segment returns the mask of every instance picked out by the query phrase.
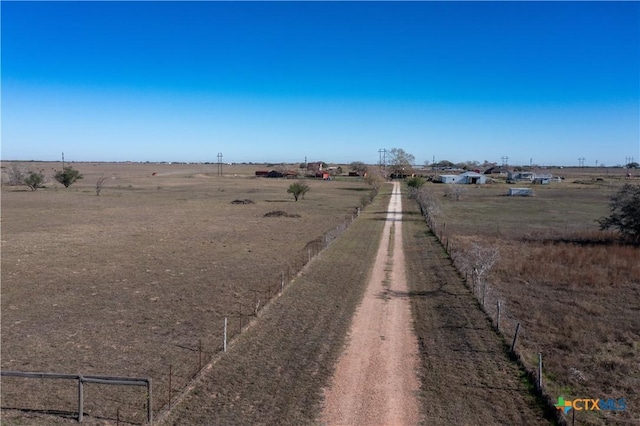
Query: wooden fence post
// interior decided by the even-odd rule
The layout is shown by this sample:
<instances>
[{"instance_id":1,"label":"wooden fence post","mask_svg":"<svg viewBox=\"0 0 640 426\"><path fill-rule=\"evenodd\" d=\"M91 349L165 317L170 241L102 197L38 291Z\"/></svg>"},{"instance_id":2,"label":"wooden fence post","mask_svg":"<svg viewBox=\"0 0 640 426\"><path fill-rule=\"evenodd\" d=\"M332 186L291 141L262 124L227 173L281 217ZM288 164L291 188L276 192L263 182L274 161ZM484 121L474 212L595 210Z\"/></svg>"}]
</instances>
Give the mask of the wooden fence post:
<instances>
[{"instance_id":1,"label":"wooden fence post","mask_svg":"<svg viewBox=\"0 0 640 426\"><path fill-rule=\"evenodd\" d=\"M517 324L513 340L510 351L513 353L515 348L516 342L517 339L520 326L520 323L517 323Z\"/></svg>"},{"instance_id":2,"label":"wooden fence post","mask_svg":"<svg viewBox=\"0 0 640 426\"><path fill-rule=\"evenodd\" d=\"M540 352L538 355L538 387L541 391L542 387L542 356Z\"/></svg>"},{"instance_id":3,"label":"wooden fence post","mask_svg":"<svg viewBox=\"0 0 640 426\"><path fill-rule=\"evenodd\" d=\"M284 274L284 270L281 275L281 294L284 290L284 285L285 281Z\"/></svg>"},{"instance_id":4,"label":"wooden fence post","mask_svg":"<svg viewBox=\"0 0 640 426\"><path fill-rule=\"evenodd\" d=\"M223 347L223 351L226 352L227 350L227 324L228 320L226 316L224 319L224 334Z\"/></svg>"},{"instance_id":5,"label":"wooden fence post","mask_svg":"<svg viewBox=\"0 0 640 426\"><path fill-rule=\"evenodd\" d=\"M170 407L172 396L172 365L170 365L169 368L169 378L168 397L168 403L169 407Z\"/></svg>"},{"instance_id":6,"label":"wooden fence post","mask_svg":"<svg viewBox=\"0 0 640 426\"><path fill-rule=\"evenodd\" d=\"M483 307L485 307L486 289L487 286L486 281L485 281L482 286L482 303Z\"/></svg>"}]
</instances>

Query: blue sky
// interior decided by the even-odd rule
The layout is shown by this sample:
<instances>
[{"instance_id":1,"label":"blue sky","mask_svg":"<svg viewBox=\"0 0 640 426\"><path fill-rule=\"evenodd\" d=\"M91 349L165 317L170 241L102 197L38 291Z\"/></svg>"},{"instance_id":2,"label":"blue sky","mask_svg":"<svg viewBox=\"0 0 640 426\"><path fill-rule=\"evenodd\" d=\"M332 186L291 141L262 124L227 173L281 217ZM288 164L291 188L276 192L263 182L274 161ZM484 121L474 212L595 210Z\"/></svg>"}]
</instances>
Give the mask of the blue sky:
<instances>
[{"instance_id":1,"label":"blue sky","mask_svg":"<svg viewBox=\"0 0 640 426\"><path fill-rule=\"evenodd\" d=\"M296 162L322 160L327 162L378 161L380 149L401 148L414 155L418 164L433 160L499 162L508 155L510 164L577 165L581 156L587 165L621 165L628 156L640 160L640 2L54 2L1 2L2 159L59 160L62 151L69 161L215 161L219 151L227 162Z\"/></svg>"}]
</instances>

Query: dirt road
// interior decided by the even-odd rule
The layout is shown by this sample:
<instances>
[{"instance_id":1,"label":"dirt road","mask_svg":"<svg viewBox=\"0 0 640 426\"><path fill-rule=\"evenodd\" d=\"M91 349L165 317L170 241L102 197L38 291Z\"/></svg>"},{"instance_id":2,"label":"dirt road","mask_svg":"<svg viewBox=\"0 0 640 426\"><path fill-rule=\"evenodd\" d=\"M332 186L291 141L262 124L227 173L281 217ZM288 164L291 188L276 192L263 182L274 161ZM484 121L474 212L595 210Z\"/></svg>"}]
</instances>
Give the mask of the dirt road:
<instances>
[{"instance_id":1,"label":"dirt road","mask_svg":"<svg viewBox=\"0 0 640 426\"><path fill-rule=\"evenodd\" d=\"M330 387L325 392L325 407L321 421L330 425L389 425L416 424L419 420L417 395L419 383L416 373L419 361L417 340L413 332L405 271L405 263L402 242L402 210L400 186L396 181L392 194L385 225L374 268L363 300L356 312L349 334L349 342L338 362Z\"/></svg>"}]
</instances>

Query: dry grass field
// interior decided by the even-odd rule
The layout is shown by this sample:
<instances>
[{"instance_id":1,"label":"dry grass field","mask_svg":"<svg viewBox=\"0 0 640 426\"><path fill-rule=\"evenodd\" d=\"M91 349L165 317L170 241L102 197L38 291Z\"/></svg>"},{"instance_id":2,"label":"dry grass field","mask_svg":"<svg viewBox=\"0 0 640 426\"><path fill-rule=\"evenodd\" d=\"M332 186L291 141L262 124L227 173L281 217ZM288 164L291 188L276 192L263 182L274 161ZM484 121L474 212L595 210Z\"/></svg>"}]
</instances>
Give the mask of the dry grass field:
<instances>
[{"instance_id":1,"label":"dry grass field","mask_svg":"<svg viewBox=\"0 0 640 426\"><path fill-rule=\"evenodd\" d=\"M622 412L600 411L581 411L576 414L576 424L590 425L607 424L640 424L640 312L640 247L620 244L612 234L600 232L596 220L608 214L609 199L626 180L618 168L618 175L607 174L600 170L571 170L555 171L567 177L564 181L546 186L531 185L535 193L533 197L506 197L509 187L530 186L522 183L511 185L501 182L495 184L468 188L459 201L445 196L445 185L429 184L431 189L441 196L441 211L436 217L436 231L444 243L449 245L454 259L459 265L472 243L498 248L500 257L489 278L485 301L487 311L495 319L498 299L502 304L501 328L510 342L517 322L521 324L517 348L526 366L532 371L537 371L538 353L543 357L543 385L551 398L626 398L628 408Z\"/></svg>"},{"instance_id":2,"label":"dry grass field","mask_svg":"<svg viewBox=\"0 0 640 426\"><path fill-rule=\"evenodd\" d=\"M223 166L224 177L217 176L217 165L73 163L85 178L67 189L54 182L32 193L27 187L2 187L2 370L13 370L143 377L153 378L155 410L159 409L169 401L169 371L174 395L194 376L200 364L221 350L224 317L229 317L229 334L232 338L254 315L256 304L262 305L279 290L282 275L288 282L319 249L324 234L350 219L370 189L360 180L308 181L311 189L298 203L286 192L291 180L254 178L253 172L265 166ZM9 408L32 410L33 416L46 410L59 414L40 421L44 424L71 421L76 412L74 382L2 378L3 424L19 424L26 413ZM136 423L144 421L144 396L141 390L87 384L85 392L85 410L90 422L114 421L119 413L120 420ZM51 176L53 168L61 169L60 163L24 163L27 167L43 169ZM108 177L101 195L95 196L96 180L101 176ZM280 210L291 217L265 217L266 213ZM252 204L231 204L236 200L252 200Z\"/></svg>"}]
</instances>

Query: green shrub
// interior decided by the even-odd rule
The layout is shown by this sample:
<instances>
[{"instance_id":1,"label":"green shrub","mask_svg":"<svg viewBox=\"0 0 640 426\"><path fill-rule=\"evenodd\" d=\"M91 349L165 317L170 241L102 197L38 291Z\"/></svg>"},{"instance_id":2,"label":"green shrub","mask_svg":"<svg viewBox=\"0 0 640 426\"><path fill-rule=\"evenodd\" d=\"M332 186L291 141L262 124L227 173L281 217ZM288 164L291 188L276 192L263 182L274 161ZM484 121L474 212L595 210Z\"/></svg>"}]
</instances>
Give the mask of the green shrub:
<instances>
[{"instance_id":1,"label":"green shrub","mask_svg":"<svg viewBox=\"0 0 640 426\"><path fill-rule=\"evenodd\" d=\"M82 174L78 171L69 166L68 167L64 167L62 171L58 171L54 176L55 180L62 184L67 188L75 182L83 178Z\"/></svg>"}]
</instances>

